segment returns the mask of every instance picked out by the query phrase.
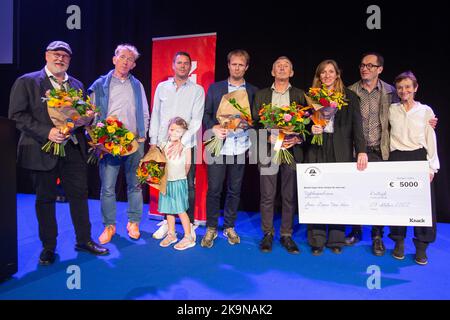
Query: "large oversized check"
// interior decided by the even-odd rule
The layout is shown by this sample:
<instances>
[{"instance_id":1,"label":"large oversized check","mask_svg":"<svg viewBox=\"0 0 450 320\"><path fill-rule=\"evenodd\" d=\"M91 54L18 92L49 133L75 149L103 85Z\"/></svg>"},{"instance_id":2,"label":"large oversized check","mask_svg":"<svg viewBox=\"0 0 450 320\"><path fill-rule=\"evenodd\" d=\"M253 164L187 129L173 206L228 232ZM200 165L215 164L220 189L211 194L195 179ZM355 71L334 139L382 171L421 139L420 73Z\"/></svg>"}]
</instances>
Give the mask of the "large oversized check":
<instances>
[{"instance_id":1,"label":"large oversized check","mask_svg":"<svg viewBox=\"0 0 450 320\"><path fill-rule=\"evenodd\" d=\"M429 179L429 166L427 161L411 161L409 162L369 162L367 169L363 171L356 170L356 163L321 163L297 164L298 203L299 207L299 222L311 224L379 225L392 226L432 226L430 186Z\"/></svg>"}]
</instances>

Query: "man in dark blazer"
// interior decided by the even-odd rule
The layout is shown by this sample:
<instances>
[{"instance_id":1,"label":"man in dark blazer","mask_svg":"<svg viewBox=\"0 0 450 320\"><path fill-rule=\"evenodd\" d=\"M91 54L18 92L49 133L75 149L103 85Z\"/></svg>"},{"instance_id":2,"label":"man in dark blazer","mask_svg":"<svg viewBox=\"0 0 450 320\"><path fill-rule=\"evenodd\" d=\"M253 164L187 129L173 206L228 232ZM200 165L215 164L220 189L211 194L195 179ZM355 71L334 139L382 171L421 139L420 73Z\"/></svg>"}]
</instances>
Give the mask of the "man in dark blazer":
<instances>
[{"instance_id":1,"label":"man in dark blazer","mask_svg":"<svg viewBox=\"0 0 450 320\"><path fill-rule=\"evenodd\" d=\"M238 130L234 132L230 132L219 125L216 114L223 96L237 90L246 90L250 107L257 89L257 88L245 81L244 76L249 66L249 54L244 50L237 49L230 52L227 57L229 76L227 80L214 83L209 87L206 98L203 125L206 130L212 130L214 136L224 141L220 156L212 158L208 166L208 190L206 202L207 216L207 230L201 242L202 247L211 248L217 235L218 223L220 212L220 202L225 178L227 175L227 191L224 209L224 236L228 238L228 242L232 245L240 243L240 238L234 228L240 199L241 188L245 167L245 156L250 146L250 139L247 130Z\"/></svg>"},{"instance_id":2,"label":"man in dark blazer","mask_svg":"<svg viewBox=\"0 0 450 320\"><path fill-rule=\"evenodd\" d=\"M55 211L55 203L57 195L56 178L60 178L70 205L70 211L76 235L76 250L83 251L98 255L104 255L109 253L108 249L103 248L91 240L91 226L89 218L86 158L86 142L82 128L77 129L73 135L65 144L66 157L61 157L42 151L42 146L49 140L56 143L63 143L67 138L53 124L48 113L46 103L41 100L47 91L54 88L67 90L69 87L83 90L83 84L66 73L70 63L72 51L67 43L60 41L54 41L48 45L45 55L46 63L45 68L39 71L23 75L16 80L11 90L9 112L9 118L16 121L16 126L21 132L18 148L18 164L22 167L31 171L36 194L36 212L39 225L39 236L43 246L39 261L40 265L48 265L54 263L57 235L57 225Z\"/></svg>"},{"instance_id":3,"label":"man in dark blazer","mask_svg":"<svg viewBox=\"0 0 450 320\"><path fill-rule=\"evenodd\" d=\"M262 107L262 105L271 103L280 107L288 105L295 102L301 105L306 105L306 103L303 90L291 86L289 80L294 74L292 62L287 57L282 56L275 61L272 68L272 75L274 78L274 82L272 86L261 90L256 93L252 108L252 117L260 132L258 134L258 161L260 172L260 187L261 197L260 201L261 219L262 228L264 236L260 244L260 250L264 252L271 252L274 234L273 222L278 172L280 172L281 184L282 214L280 234L281 236L281 243L289 253L299 253L299 249L292 238L293 226L293 218L296 206L295 200L296 180L295 164L281 164L279 167L271 162L271 156L276 138L273 134L264 130L263 126L259 123L259 111ZM289 150L293 156L296 163L303 162L303 157L302 142L298 136L294 136L284 140L283 147Z\"/></svg>"}]
</instances>

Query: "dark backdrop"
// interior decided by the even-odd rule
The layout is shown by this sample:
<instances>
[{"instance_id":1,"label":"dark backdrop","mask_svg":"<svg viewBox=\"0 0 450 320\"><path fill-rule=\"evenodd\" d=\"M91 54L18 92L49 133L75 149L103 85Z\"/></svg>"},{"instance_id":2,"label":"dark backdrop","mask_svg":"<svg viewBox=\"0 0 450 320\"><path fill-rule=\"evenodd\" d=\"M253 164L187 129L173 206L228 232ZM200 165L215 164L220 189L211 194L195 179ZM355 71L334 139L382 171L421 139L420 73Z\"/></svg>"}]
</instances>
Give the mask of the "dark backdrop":
<instances>
[{"instance_id":1,"label":"dark backdrop","mask_svg":"<svg viewBox=\"0 0 450 320\"><path fill-rule=\"evenodd\" d=\"M250 67L246 77L247 81L261 88L271 85L270 68L275 58L281 55L287 55L293 60L295 73L292 84L304 89L310 85L316 65L325 58L336 59L343 71L343 79L347 85L357 81L359 75L357 66L362 52L375 50L383 54L386 61L382 79L391 83L396 75L406 70L414 71L419 81L418 100L430 105L439 117L437 132L441 169L435 180L437 195L437 205L440 221L450 221L449 191L448 187L449 175L447 164L449 127L446 122L449 117L448 105L449 77L449 51L450 25L444 3L429 1L414 5L410 2L356 1L348 2L308 1L296 2L276 1L272 2L188 1L155 1L133 0L126 1L104 0L48 0L44 1L16 0L15 35L15 65L0 65L0 116L7 116L9 91L14 81L19 75L44 67L44 52L47 44L56 39L68 41L74 52L69 72L88 86L99 76L112 68L111 57L117 44L127 42L135 44L142 54L133 73L143 82L148 98L150 94L151 55L151 38L157 37L217 32L216 80L227 78L226 53L235 48L245 48L251 55ZM254 184L257 179L254 167L249 167L243 189L244 196L240 207L245 210L257 210L258 194ZM381 30L369 30L366 26L367 6L377 4L381 9ZM81 8L81 30L67 30L67 7L74 4ZM90 198L99 198L99 180L96 168L90 167ZM18 170L18 192L33 192L27 172ZM122 174L118 185L119 199L125 199Z\"/></svg>"}]
</instances>

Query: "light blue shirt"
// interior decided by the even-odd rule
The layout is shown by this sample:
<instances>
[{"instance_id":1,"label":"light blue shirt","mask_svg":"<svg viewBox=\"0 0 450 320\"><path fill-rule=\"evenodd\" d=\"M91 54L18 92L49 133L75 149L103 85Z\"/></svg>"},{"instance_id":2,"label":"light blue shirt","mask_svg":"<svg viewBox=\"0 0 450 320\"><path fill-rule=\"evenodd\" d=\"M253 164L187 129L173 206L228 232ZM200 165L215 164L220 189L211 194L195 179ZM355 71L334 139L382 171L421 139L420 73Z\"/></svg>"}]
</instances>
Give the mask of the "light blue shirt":
<instances>
[{"instance_id":1,"label":"light blue shirt","mask_svg":"<svg viewBox=\"0 0 450 320\"><path fill-rule=\"evenodd\" d=\"M225 140L222 148L220 154L223 155L239 155L244 153L250 148L251 144L247 130L237 129L236 128L235 132L229 132ZM228 93L230 93L239 90L246 90L245 82L239 86L235 86L228 82Z\"/></svg>"},{"instance_id":2,"label":"light blue shirt","mask_svg":"<svg viewBox=\"0 0 450 320\"><path fill-rule=\"evenodd\" d=\"M201 126L204 111L205 99L205 95L203 87L188 80L177 89L177 85L173 79L159 83L155 91L149 131L150 139L150 144L159 145L167 141L168 125L169 121L175 117L181 117L188 123L188 129L184 134L181 140L182 144L188 148L195 146L197 141L196 135Z\"/></svg>"}]
</instances>

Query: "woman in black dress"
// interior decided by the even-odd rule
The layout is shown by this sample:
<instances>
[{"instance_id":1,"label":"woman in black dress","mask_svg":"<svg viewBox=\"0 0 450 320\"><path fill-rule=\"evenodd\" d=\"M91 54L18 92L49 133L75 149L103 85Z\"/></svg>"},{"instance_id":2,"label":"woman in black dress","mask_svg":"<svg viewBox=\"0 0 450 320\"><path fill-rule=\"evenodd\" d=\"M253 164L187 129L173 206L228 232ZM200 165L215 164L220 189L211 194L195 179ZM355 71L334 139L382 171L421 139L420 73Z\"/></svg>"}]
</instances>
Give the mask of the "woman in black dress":
<instances>
[{"instance_id":1,"label":"woman in black dress","mask_svg":"<svg viewBox=\"0 0 450 320\"><path fill-rule=\"evenodd\" d=\"M324 128L318 125L313 125L311 130L313 134L323 134L323 143L321 146L313 144L309 145L306 155L306 162L314 163L333 162L350 162L354 161L354 153L356 154L357 166L358 170L364 170L367 166L366 144L364 139L360 109L359 100L356 94L346 88L341 78L341 72L337 64L334 60L325 60L320 63L316 70L312 86L318 88L324 85L327 89L342 93L347 104L337 111ZM345 244L345 225L308 225L308 242L312 248L313 255L320 255L323 251L324 246L331 248L332 252L338 254L342 252L342 249Z\"/></svg>"}]
</instances>

